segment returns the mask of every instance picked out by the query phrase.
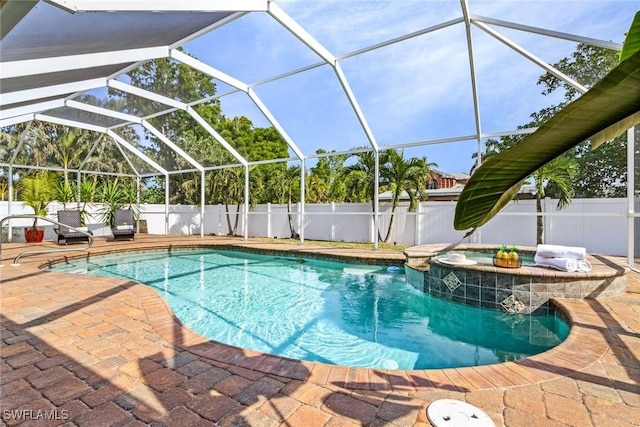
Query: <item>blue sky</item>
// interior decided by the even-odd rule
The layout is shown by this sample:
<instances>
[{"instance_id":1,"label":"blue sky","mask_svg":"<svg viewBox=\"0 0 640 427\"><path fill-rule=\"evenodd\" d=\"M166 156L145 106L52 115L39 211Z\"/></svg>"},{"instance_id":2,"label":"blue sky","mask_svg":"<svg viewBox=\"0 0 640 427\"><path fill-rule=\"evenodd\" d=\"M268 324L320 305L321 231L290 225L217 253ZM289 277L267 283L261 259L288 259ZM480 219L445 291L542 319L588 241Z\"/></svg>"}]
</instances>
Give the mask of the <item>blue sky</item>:
<instances>
[{"instance_id":1,"label":"blue sky","mask_svg":"<svg viewBox=\"0 0 640 427\"><path fill-rule=\"evenodd\" d=\"M377 141L381 146L459 137L475 133L470 77L464 25L459 24L339 62ZM423 0L278 0L277 4L333 54L338 56L461 16L460 2L456 0L431 1ZM320 149L342 151L368 142L331 67L325 65L309 71L255 87L255 91L305 155ZM190 54L248 84L252 84L321 61L318 57L267 14L253 13L184 46ZM559 101L558 97L540 95L542 88L536 84L542 69L478 28L472 28L483 132L506 131L528 122L531 113ZM501 1L469 0L471 14L621 43L639 5L638 1ZM406 149L407 156L425 156L445 172L468 172L473 162L471 156L477 146L475 140ZM498 27L492 27L545 62L552 63L573 53L577 43ZM245 94L237 93L221 97L223 113L229 117L240 115L248 116L257 127L269 125ZM230 88L219 83L217 92L224 95Z\"/></svg>"}]
</instances>

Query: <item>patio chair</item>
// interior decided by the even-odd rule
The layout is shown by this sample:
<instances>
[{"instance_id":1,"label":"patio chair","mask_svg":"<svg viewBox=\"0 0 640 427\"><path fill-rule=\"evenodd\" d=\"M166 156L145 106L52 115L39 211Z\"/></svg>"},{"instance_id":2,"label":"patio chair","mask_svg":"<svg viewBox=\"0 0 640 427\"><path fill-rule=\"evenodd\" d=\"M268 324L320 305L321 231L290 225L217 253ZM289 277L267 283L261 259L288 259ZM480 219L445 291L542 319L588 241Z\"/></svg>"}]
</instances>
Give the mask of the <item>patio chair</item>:
<instances>
[{"instance_id":1,"label":"patio chair","mask_svg":"<svg viewBox=\"0 0 640 427\"><path fill-rule=\"evenodd\" d=\"M78 210L61 210L57 212L58 222L65 224L54 228L54 230L57 235L57 243L61 245L63 241L65 245L70 243L81 242L89 242L89 236L83 233L76 231L78 229L82 230L92 235L92 232L89 231L81 225L81 212ZM74 227L75 231L65 226Z\"/></svg>"},{"instance_id":2,"label":"patio chair","mask_svg":"<svg viewBox=\"0 0 640 427\"><path fill-rule=\"evenodd\" d=\"M114 240L133 240L135 235L134 226L134 222L133 211L129 209L118 209L115 213L115 218L114 225L112 228L112 233L114 237Z\"/></svg>"}]
</instances>

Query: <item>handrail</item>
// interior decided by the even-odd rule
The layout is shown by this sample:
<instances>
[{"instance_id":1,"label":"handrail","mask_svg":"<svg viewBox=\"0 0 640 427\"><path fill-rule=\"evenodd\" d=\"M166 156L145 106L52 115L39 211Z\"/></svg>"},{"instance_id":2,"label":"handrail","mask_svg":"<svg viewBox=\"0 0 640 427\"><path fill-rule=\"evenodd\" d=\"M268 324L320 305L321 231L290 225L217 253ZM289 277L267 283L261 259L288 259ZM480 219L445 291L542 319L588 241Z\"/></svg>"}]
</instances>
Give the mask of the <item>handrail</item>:
<instances>
[{"instance_id":1,"label":"handrail","mask_svg":"<svg viewBox=\"0 0 640 427\"><path fill-rule=\"evenodd\" d=\"M34 219L43 220L59 226L65 227L75 232L87 235L89 239L88 246L81 248L73 248L53 249L33 251L24 251L14 258L13 265L18 265L18 260L23 256L40 254L61 252L84 251L89 250L93 244L93 235L90 233L76 228L49 218L44 217L32 214L26 214L22 215L12 215L4 217L0 221L0 229L2 229L3 224L6 220L13 219ZM0 267L2 267L2 240L0 237Z\"/></svg>"}]
</instances>

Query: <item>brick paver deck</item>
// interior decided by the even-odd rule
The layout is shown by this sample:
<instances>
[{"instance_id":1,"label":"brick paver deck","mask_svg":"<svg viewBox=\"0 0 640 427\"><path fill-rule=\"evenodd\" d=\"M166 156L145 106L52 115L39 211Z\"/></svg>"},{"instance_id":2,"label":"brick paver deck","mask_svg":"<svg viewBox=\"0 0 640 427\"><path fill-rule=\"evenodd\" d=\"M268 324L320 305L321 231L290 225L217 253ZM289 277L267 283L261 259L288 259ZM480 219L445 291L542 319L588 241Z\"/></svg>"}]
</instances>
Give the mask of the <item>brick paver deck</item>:
<instances>
[{"instance_id":1,"label":"brick paver deck","mask_svg":"<svg viewBox=\"0 0 640 427\"><path fill-rule=\"evenodd\" d=\"M442 370L402 371L357 369L289 360L215 343L193 333L176 320L161 297L149 287L123 280L47 272L37 268L54 256L45 254L21 259L21 266L11 266L12 258L23 251L52 245L4 244L0 272L0 410L0 425L131 426L351 426L362 425L429 426L424 409L434 400L444 398L464 400L486 411L498 426L640 426L640 275L630 272L627 295L597 300L557 300L574 324L569 339L553 350L521 361L489 366ZM170 238L138 235L135 242L106 242L98 238L92 252L118 252L131 249L228 244L303 252L320 252L328 256L350 256L360 259L404 260L402 253L249 242L213 237Z\"/></svg>"}]
</instances>

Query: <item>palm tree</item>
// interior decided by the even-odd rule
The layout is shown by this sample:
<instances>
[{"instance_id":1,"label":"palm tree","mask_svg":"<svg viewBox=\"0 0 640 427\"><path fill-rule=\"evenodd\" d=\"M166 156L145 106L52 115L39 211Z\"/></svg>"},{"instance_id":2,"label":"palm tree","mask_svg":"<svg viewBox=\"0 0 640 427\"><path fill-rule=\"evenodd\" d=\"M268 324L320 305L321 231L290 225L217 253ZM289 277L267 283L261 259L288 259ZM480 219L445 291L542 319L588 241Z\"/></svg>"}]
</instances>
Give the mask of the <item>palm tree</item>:
<instances>
[{"instance_id":1,"label":"palm tree","mask_svg":"<svg viewBox=\"0 0 640 427\"><path fill-rule=\"evenodd\" d=\"M58 128L56 133L48 137L48 142L44 147L45 152L53 157L64 169L64 185L69 186L69 178L67 169L69 169L72 165L77 164L86 156L92 134L91 132L78 130L69 128Z\"/></svg>"},{"instance_id":2,"label":"palm tree","mask_svg":"<svg viewBox=\"0 0 640 427\"><path fill-rule=\"evenodd\" d=\"M367 200L371 201L373 215L376 215L375 204L375 153L372 151L366 151L354 154L358 159L357 163L345 167L344 171L345 177L345 181L348 185L347 192L353 196L347 198L354 199L353 195L364 194ZM388 151L379 153L379 165L383 165L387 161ZM382 240L379 229L378 231L378 241Z\"/></svg>"},{"instance_id":3,"label":"palm tree","mask_svg":"<svg viewBox=\"0 0 640 427\"><path fill-rule=\"evenodd\" d=\"M286 196L288 220L291 234L291 238L295 239L299 238L299 233L295 229L291 209L294 193L299 189L301 173L301 166L289 166L284 172L281 183L281 188Z\"/></svg>"},{"instance_id":4,"label":"palm tree","mask_svg":"<svg viewBox=\"0 0 640 427\"><path fill-rule=\"evenodd\" d=\"M531 176L535 182L536 190L536 210L538 214L542 213L542 200L545 196L545 187L551 185L557 190L558 202L556 208L558 210L562 209L569 205L574 195L574 189L573 178L577 170L577 163L575 158L564 155L556 158L534 172ZM542 215L537 215L537 244L544 244L544 224Z\"/></svg>"},{"instance_id":5,"label":"palm tree","mask_svg":"<svg viewBox=\"0 0 640 427\"><path fill-rule=\"evenodd\" d=\"M244 168L227 168L219 170L212 177L213 188L212 189L214 196L219 198L224 203L228 228L230 235L235 235L237 230L239 218L240 206L244 201ZM231 216L229 206L232 202L236 204L236 215L233 227L231 221Z\"/></svg>"},{"instance_id":6,"label":"palm tree","mask_svg":"<svg viewBox=\"0 0 640 427\"><path fill-rule=\"evenodd\" d=\"M430 167L438 165L428 162L426 157L418 158L412 158L407 161L404 157L404 151L400 152L396 150L388 150L385 163L380 168L381 187L386 190L391 192L392 200L392 213L387 232L383 242L388 242L391 236L395 216L394 214L403 194L407 194L410 199L409 211L414 211L419 201L426 199L426 186L431 180Z\"/></svg>"},{"instance_id":7,"label":"palm tree","mask_svg":"<svg viewBox=\"0 0 640 427\"><path fill-rule=\"evenodd\" d=\"M356 164L345 167L344 173L348 176L354 174L355 174L357 178L352 180L352 189L357 193L365 194L368 200L370 200L372 204L372 211L375 211L374 201L375 191L375 154L372 150L354 154L358 159ZM381 165L386 162L387 152L379 153L379 164ZM355 147L357 149L363 147Z\"/></svg>"}]
</instances>

